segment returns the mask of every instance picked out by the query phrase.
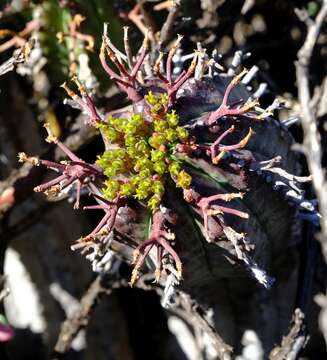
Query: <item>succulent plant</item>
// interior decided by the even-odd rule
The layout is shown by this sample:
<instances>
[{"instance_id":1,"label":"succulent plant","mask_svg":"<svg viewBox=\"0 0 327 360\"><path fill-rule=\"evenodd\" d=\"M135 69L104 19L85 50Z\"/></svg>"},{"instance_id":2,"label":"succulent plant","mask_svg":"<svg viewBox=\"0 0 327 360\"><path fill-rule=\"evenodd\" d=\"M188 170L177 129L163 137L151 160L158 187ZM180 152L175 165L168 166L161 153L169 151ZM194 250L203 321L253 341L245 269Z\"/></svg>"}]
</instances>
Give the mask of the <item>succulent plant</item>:
<instances>
[{"instance_id":1,"label":"succulent plant","mask_svg":"<svg viewBox=\"0 0 327 360\"><path fill-rule=\"evenodd\" d=\"M300 194L295 182L303 180L290 173L297 173L297 161L290 149L292 140L287 128L270 117L277 103L264 110L259 107L258 99L246 89L244 78L250 76L245 69L236 75L234 71L222 72L214 57L210 59L202 48L194 53L190 65L183 71L175 60L182 37L178 38L168 52L166 62L157 44L146 37L135 58L130 55L127 29L125 33L126 54L121 53L112 44L105 29L100 55L100 61L106 73L130 99L131 105L108 114L100 114L86 88L76 77L72 79L78 89L79 95L66 84L62 85L74 103L88 115L87 125L99 128L105 148L94 164L88 164L73 153L49 131L47 141L57 144L69 159L58 163L27 156L24 152L19 155L20 161L28 161L37 166L45 166L59 173L58 177L34 189L55 196L76 184L76 191L74 209L80 208L81 189L86 188L96 204L82 207L86 210L97 209L105 213L103 218L91 233L78 240L72 249L81 249L98 269L112 254L113 250L134 264L130 284L134 284L145 264L155 272L155 281L164 283L168 277L176 284L185 279L184 287L191 288L196 284L210 284L210 278L251 275L268 289L273 281L263 269L271 269L275 257L285 249L285 237L292 237L301 198L295 196L298 206L290 206L285 200L286 193L292 188ZM277 166L282 161L284 170Z\"/></svg>"}]
</instances>

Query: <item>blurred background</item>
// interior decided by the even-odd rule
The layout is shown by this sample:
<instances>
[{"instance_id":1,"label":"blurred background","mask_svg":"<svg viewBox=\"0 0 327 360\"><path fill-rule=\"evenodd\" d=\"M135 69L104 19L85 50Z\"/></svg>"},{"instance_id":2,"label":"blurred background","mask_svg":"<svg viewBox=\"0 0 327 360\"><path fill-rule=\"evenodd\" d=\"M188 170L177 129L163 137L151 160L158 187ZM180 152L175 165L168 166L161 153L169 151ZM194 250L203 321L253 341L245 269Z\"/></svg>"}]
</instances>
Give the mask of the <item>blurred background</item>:
<instances>
[{"instance_id":1,"label":"blurred background","mask_svg":"<svg viewBox=\"0 0 327 360\"><path fill-rule=\"evenodd\" d=\"M44 121L50 123L55 134L65 140L76 153L85 160L93 161L102 149L100 140L96 132L84 128L84 116L64 102L66 95L60 85L75 73L94 94L97 106L105 113L128 104L126 98L108 78L100 65L98 58L104 22L109 23L110 40L121 50L123 46L123 26L129 26L131 43L135 52L143 41L143 26L150 27L154 34L161 29L172 6L172 2L151 0L138 3L131 0L54 1L0 0L0 65L4 63L32 37L37 40L27 62L17 65L16 70L4 74L0 79L0 204L0 268L2 275L1 323L5 326L8 320L12 330L3 330L10 340L0 342L0 359L34 360L56 358L92 360L126 359L215 359L218 355L207 345L205 355L195 340L195 332L161 307L159 298L155 292L126 288L106 292L91 269L90 263L77 253L70 251L71 242L89 232L99 219L97 214L73 211L70 199L54 202L46 201L42 195L33 193L32 189L46 175L43 169L21 169L16 156L21 151L46 158L58 158L62 155L45 141ZM281 121L299 113L294 62L306 36L306 26L295 13L295 8L303 8L314 18L321 7L320 1L248 0L183 0L175 17L172 32L167 39L167 45L179 34L185 35L182 46L185 54L191 53L198 42L210 52L215 49L221 54L221 64L227 65L231 63L235 51L241 50L246 55L243 63L245 67L258 66L257 83L267 84L260 103L266 108L277 96L286 106L276 114ZM311 321L309 330L310 338L301 358L314 359L326 358L327 323L325 305L326 269L317 240L309 303ZM91 310L84 304L90 314L87 318L87 326L78 332L68 349L54 352L63 322L79 309L81 299L89 291L89 299L94 293ZM316 49L310 76L313 83L326 85L326 25L324 25ZM326 166L326 97L319 105L318 113L319 129L322 138L323 166ZM296 123L290 129L297 143L301 144L303 139L302 127ZM303 175L309 174L303 154L300 158ZM239 359L253 359L240 350L237 354ZM128 265L121 267L122 276L129 273ZM15 188L15 201L12 200L11 188ZM306 190L312 198L312 191L309 186Z\"/></svg>"}]
</instances>

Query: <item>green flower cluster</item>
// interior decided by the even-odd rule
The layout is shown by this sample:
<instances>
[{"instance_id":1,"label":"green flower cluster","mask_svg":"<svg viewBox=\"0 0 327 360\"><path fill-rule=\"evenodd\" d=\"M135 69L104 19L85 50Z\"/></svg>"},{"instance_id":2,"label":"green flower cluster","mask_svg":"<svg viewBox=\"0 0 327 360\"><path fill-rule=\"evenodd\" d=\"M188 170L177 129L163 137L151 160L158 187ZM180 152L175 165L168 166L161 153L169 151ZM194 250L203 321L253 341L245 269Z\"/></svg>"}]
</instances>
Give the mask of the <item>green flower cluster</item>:
<instances>
[{"instance_id":1,"label":"green flower cluster","mask_svg":"<svg viewBox=\"0 0 327 360\"><path fill-rule=\"evenodd\" d=\"M116 118L109 116L107 122L98 124L104 135L113 145L113 149L105 151L97 160L97 164L102 168L107 179L104 184L103 193L107 199L113 200L118 196L132 196L141 201L146 201L149 207L154 210L160 205L162 197L165 191L165 182L167 173L173 179L177 186L188 190L192 180L191 176L182 169L180 162L173 159L172 154L177 143L187 143L189 135L185 128L178 126L179 118L174 110L167 111L168 99L167 93L157 95L150 92L145 97L150 110L147 118L141 114L132 114L130 118Z\"/></svg>"}]
</instances>

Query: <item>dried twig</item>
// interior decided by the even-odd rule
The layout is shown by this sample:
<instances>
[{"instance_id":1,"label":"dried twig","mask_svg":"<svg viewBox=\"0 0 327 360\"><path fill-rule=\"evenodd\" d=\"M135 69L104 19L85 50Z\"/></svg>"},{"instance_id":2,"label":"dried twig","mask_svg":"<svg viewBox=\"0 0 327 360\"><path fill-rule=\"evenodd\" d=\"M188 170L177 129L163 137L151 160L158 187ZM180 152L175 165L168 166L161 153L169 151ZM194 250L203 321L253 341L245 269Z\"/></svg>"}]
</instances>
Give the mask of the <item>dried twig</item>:
<instances>
[{"instance_id":1,"label":"dried twig","mask_svg":"<svg viewBox=\"0 0 327 360\"><path fill-rule=\"evenodd\" d=\"M60 333L57 342L55 346L55 352L61 354L67 352L70 348L72 342L80 330L85 327L88 323L90 316L91 311L96 301L100 295L104 293L105 289L101 284L101 278L99 275L91 284L83 296L80 302L80 306L78 310L72 318L66 320L62 325Z\"/></svg>"},{"instance_id":2,"label":"dried twig","mask_svg":"<svg viewBox=\"0 0 327 360\"><path fill-rule=\"evenodd\" d=\"M0 65L0 76L1 76L10 71L14 70L14 69L17 65L26 61L30 53L30 52L34 45L34 40L31 40L28 42L23 46L21 48L14 51L12 57Z\"/></svg>"},{"instance_id":3,"label":"dried twig","mask_svg":"<svg viewBox=\"0 0 327 360\"><path fill-rule=\"evenodd\" d=\"M317 126L316 109L312 107L312 97L310 91L310 84L309 80L310 68L310 64L314 48L316 43L323 23L327 15L327 1L324 0L321 8L314 21L303 11L297 11L298 15L308 25L308 31L306 39L302 47L298 53L298 59L296 63L296 74L298 90L298 94L301 111L301 119L304 135L303 148L307 159L310 172L312 175L313 185L319 201L319 209L321 216L321 226L322 234L321 239L323 254L327 263L327 184L322 166L322 153L320 135Z\"/></svg>"},{"instance_id":4,"label":"dried twig","mask_svg":"<svg viewBox=\"0 0 327 360\"><path fill-rule=\"evenodd\" d=\"M327 296L321 293L319 294L318 294L314 297L314 301L319 305L321 309L318 320L319 324L319 328L324 337L325 341L326 344L327 342Z\"/></svg>"},{"instance_id":5,"label":"dried twig","mask_svg":"<svg viewBox=\"0 0 327 360\"><path fill-rule=\"evenodd\" d=\"M304 315L300 309L296 309L291 323L291 327L287 336L283 337L282 342L280 346L276 346L271 352L269 356L269 360L293 360L297 359L297 356L301 350L306 344L308 338L305 333L304 319Z\"/></svg>"},{"instance_id":6,"label":"dried twig","mask_svg":"<svg viewBox=\"0 0 327 360\"><path fill-rule=\"evenodd\" d=\"M72 343L79 331L87 326L91 315L92 310L102 294L110 295L114 289L127 286L129 284L123 279L110 281L110 284L102 284L102 278L99 274L85 292L80 301L80 305L74 316L66 320L62 325L60 333L53 354L52 360L56 360L58 355L66 353L70 348Z\"/></svg>"},{"instance_id":7,"label":"dried twig","mask_svg":"<svg viewBox=\"0 0 327 360\"><path fill-rule=\"evenodd\" d=\"M31 21L27 23L25 28L21 31L18 33L15 32L10 30L2 29L0 30L3 34L12 35L13 35L11 39L5 42L0 45L0 53L5 51L9 49L14 46L18 48L23 48L27 43L26 37L27 38L28 38L32 32L38 30L40 26L40 24L39 20L31 20Z\"/></svg>"},{"instance_id":8,"label":"dried twig","mask_svg":"<svg viewBox=\"0 0 327 360\"><path fill-rule=\"evenodd\" d=\"M193 301L186 293L179 292L178 301L183 310L187 313L187 317L190 323L195 327L199 328L208 336L214 347L217 352L219 359L228 360L232 358L232 354L233 350L232 347L225 343L224 341L213 327L209 323L201 313L201 310L195 301Z\"/></svg>"},{"instance_id":9,"label":"dried twig","mask_svg":"<svg viewBox=\"0 0 327 360\"><path fill-rule=\"evenodd\" d=\"M219 359L226 360L232 359L232 355L233 349L230 345L226 344L216 330L210 324L206 319L198 303L187 294L179 290L174 293L174 305L166 307L171 311L192 327L201 331L208 336L218 355ZM134 287L148 291L155 291L160 297L164 298L164 291L159 285L148 282L153 279L152 275L142 275L137 281L134 286Z\"/></svg>"},{"instance_id":10,"label":"dried twig","mask_svg":"<svg viewBox=\"0 0 327 360\"><path fill-rule=\"evenodd\" d=\"M165 45L170 39L173 33L173 26L176 19L178 15L181 5L181 0L175 0L173 6L170 8L169 13L164 24L163 25L160 32L160 44Z\"/></svg>"},{"instance_id":11,"label":"dried twig","mask_svg":"<svg viewBox=\"0 0 327 360\"><path fill-rule=\"evenodd\" d=\"M250 11L253 7L255 4L255 0L245 0L241 10L241 14L244 15Z\"/></svg>"}]
</instances>

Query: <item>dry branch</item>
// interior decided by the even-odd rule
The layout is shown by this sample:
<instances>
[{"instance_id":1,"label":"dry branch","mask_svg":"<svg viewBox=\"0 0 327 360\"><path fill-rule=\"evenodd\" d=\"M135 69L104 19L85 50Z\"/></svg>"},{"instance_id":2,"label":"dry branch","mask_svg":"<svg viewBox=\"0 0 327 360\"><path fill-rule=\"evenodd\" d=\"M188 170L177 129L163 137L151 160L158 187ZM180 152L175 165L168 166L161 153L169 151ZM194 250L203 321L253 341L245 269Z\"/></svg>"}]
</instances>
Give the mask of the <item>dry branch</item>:
<instances>
[{"instance_id":1,"label":"dry branch","mask_svg":"<svg viewBox=\"0 0 327 360\"><path fill-rule=\"evenodd\" d=\"M80 305L73 317L66 319L62 325L54 351L53 360L57 359L58 354L65 354L70 348L72 343L79 331L88 325L94 307L103 294L110 295L115 288L126 287L128 283L125 279L113 280L108 283L103 283L102 275L98 275L85 292L80 301Z\"/></svg>"},{"instance_id":2,"label":"dry branch","mask_svg":"<svg viewBox=\"0 0 327 360\"><path fill-rule=\"evenodd\" d=\"M209 323L205 318L202 313L201 309L195 301L190 298L186 293L179 292L178 301L181 308L186 313L186 317L191 324L192 324L194 328L198 328L202 330L209 338L213 346L217 352L219 359L224 360L228 360L232 359L232 355L233 349L230 345L226 344L219 334L217 332Z\"/></svg>"},{"instance_id":3,"label":"dry branch","mask_svg":"<svg viewBox=\"0 0 327 360\"><path fill-rule=\"evenodd\" d=\"M3 75L8 72L14 70L17 65L24 62L28 59L30 52L34 45L34 40L31 40L28 42L22 47L14 51L12 57L0 65L0 76Z\"/></svg>"},{"instance_id":4,"label":"dry branch","mask_svg":"<svg viewBox=\"0 0 327 360\"><path fill-rule=\"evenodd\" d=\"M169 41L172 35L173 31L173 26L176 19L178 15L181 5L181 0L175 0L173 5L169 11L168 15L165 22L162 27L160 33L160 42L163 46L164 45Z\"/></svg>"},{"instance_id":5,"label":"dry branch","mask_svg":"<svg viewBox=\"0 0 327 360\"><path fill-rule=\"evenodd\" d=\"M101 285L101 278L99 275L91 284L83 296L80 302L80 306L78 310L72 318L66 320L62 325L60 333L57 342L55 346L55 352L61 354L67 352L70 348L72 342L80 330L86 326L89 322L90 314L92 309L99 297L106 289ZM55 355L54 359L57 357Z\"/></svg>"},{"instance_id":6,"label":"dry branch","mask_svg":"<svg viewBox=\"0 0 327 360\"><path fill-rule=\"evenodd\" d=\"M203 311L197 301L190 297L189 295L182 291L179 290L174 293L174 304L171 308L167 307L172 313L177 315L181 320L185 322L195 329L199 330L203 333L207 335L218 355L219 359L224 360L228 360L232 359L233 348L225 342L213 326L206 319ZM138 280L134 287L147 291L155 291L160 297L164 298L164 291L159 287L148 281L154 277L151 275L143 275Z\"/></svg>"},{"instance_id":7,"label":"dry branch","mask_svg":"<svg viewBox=\"0 0 327 360\"><path fill-rule=\"evenodd\" d=\"M269 360L293 360L297 359L297 356L301 350L305 346L307 339L305 332L304 319L304 315L300 309L296 309L292 320L290 329L288 335L284 337L280 346L276 346L271 352L269 356Z\"/></svg>"},{"instance_id":8,"label":"dry branch","mask_svg":"<svg viewBox=\"0 0 327 360\"><path fill-rule=\"evenodd\" d=\"M313 22L306 13L298 11L298 14L308 27L308 31L306 39L298 54L298 59L296 63L296 75L298 90L298 95L301 111L300 115L304 134L303 148L306 156L310 172L312 176L313 184L315 191L319 201L319 209L321 216L321 226L322 234L321 238L322 250L327 263L327 184L325 176L325 172L322 168L322 157L321 140L317 123L317 109L312 106L312 98L310 90L310 64L314 48L321 30L323 24L327 15L327 1L324 0L321 9Z\"/></svg>"}]
</instances>

